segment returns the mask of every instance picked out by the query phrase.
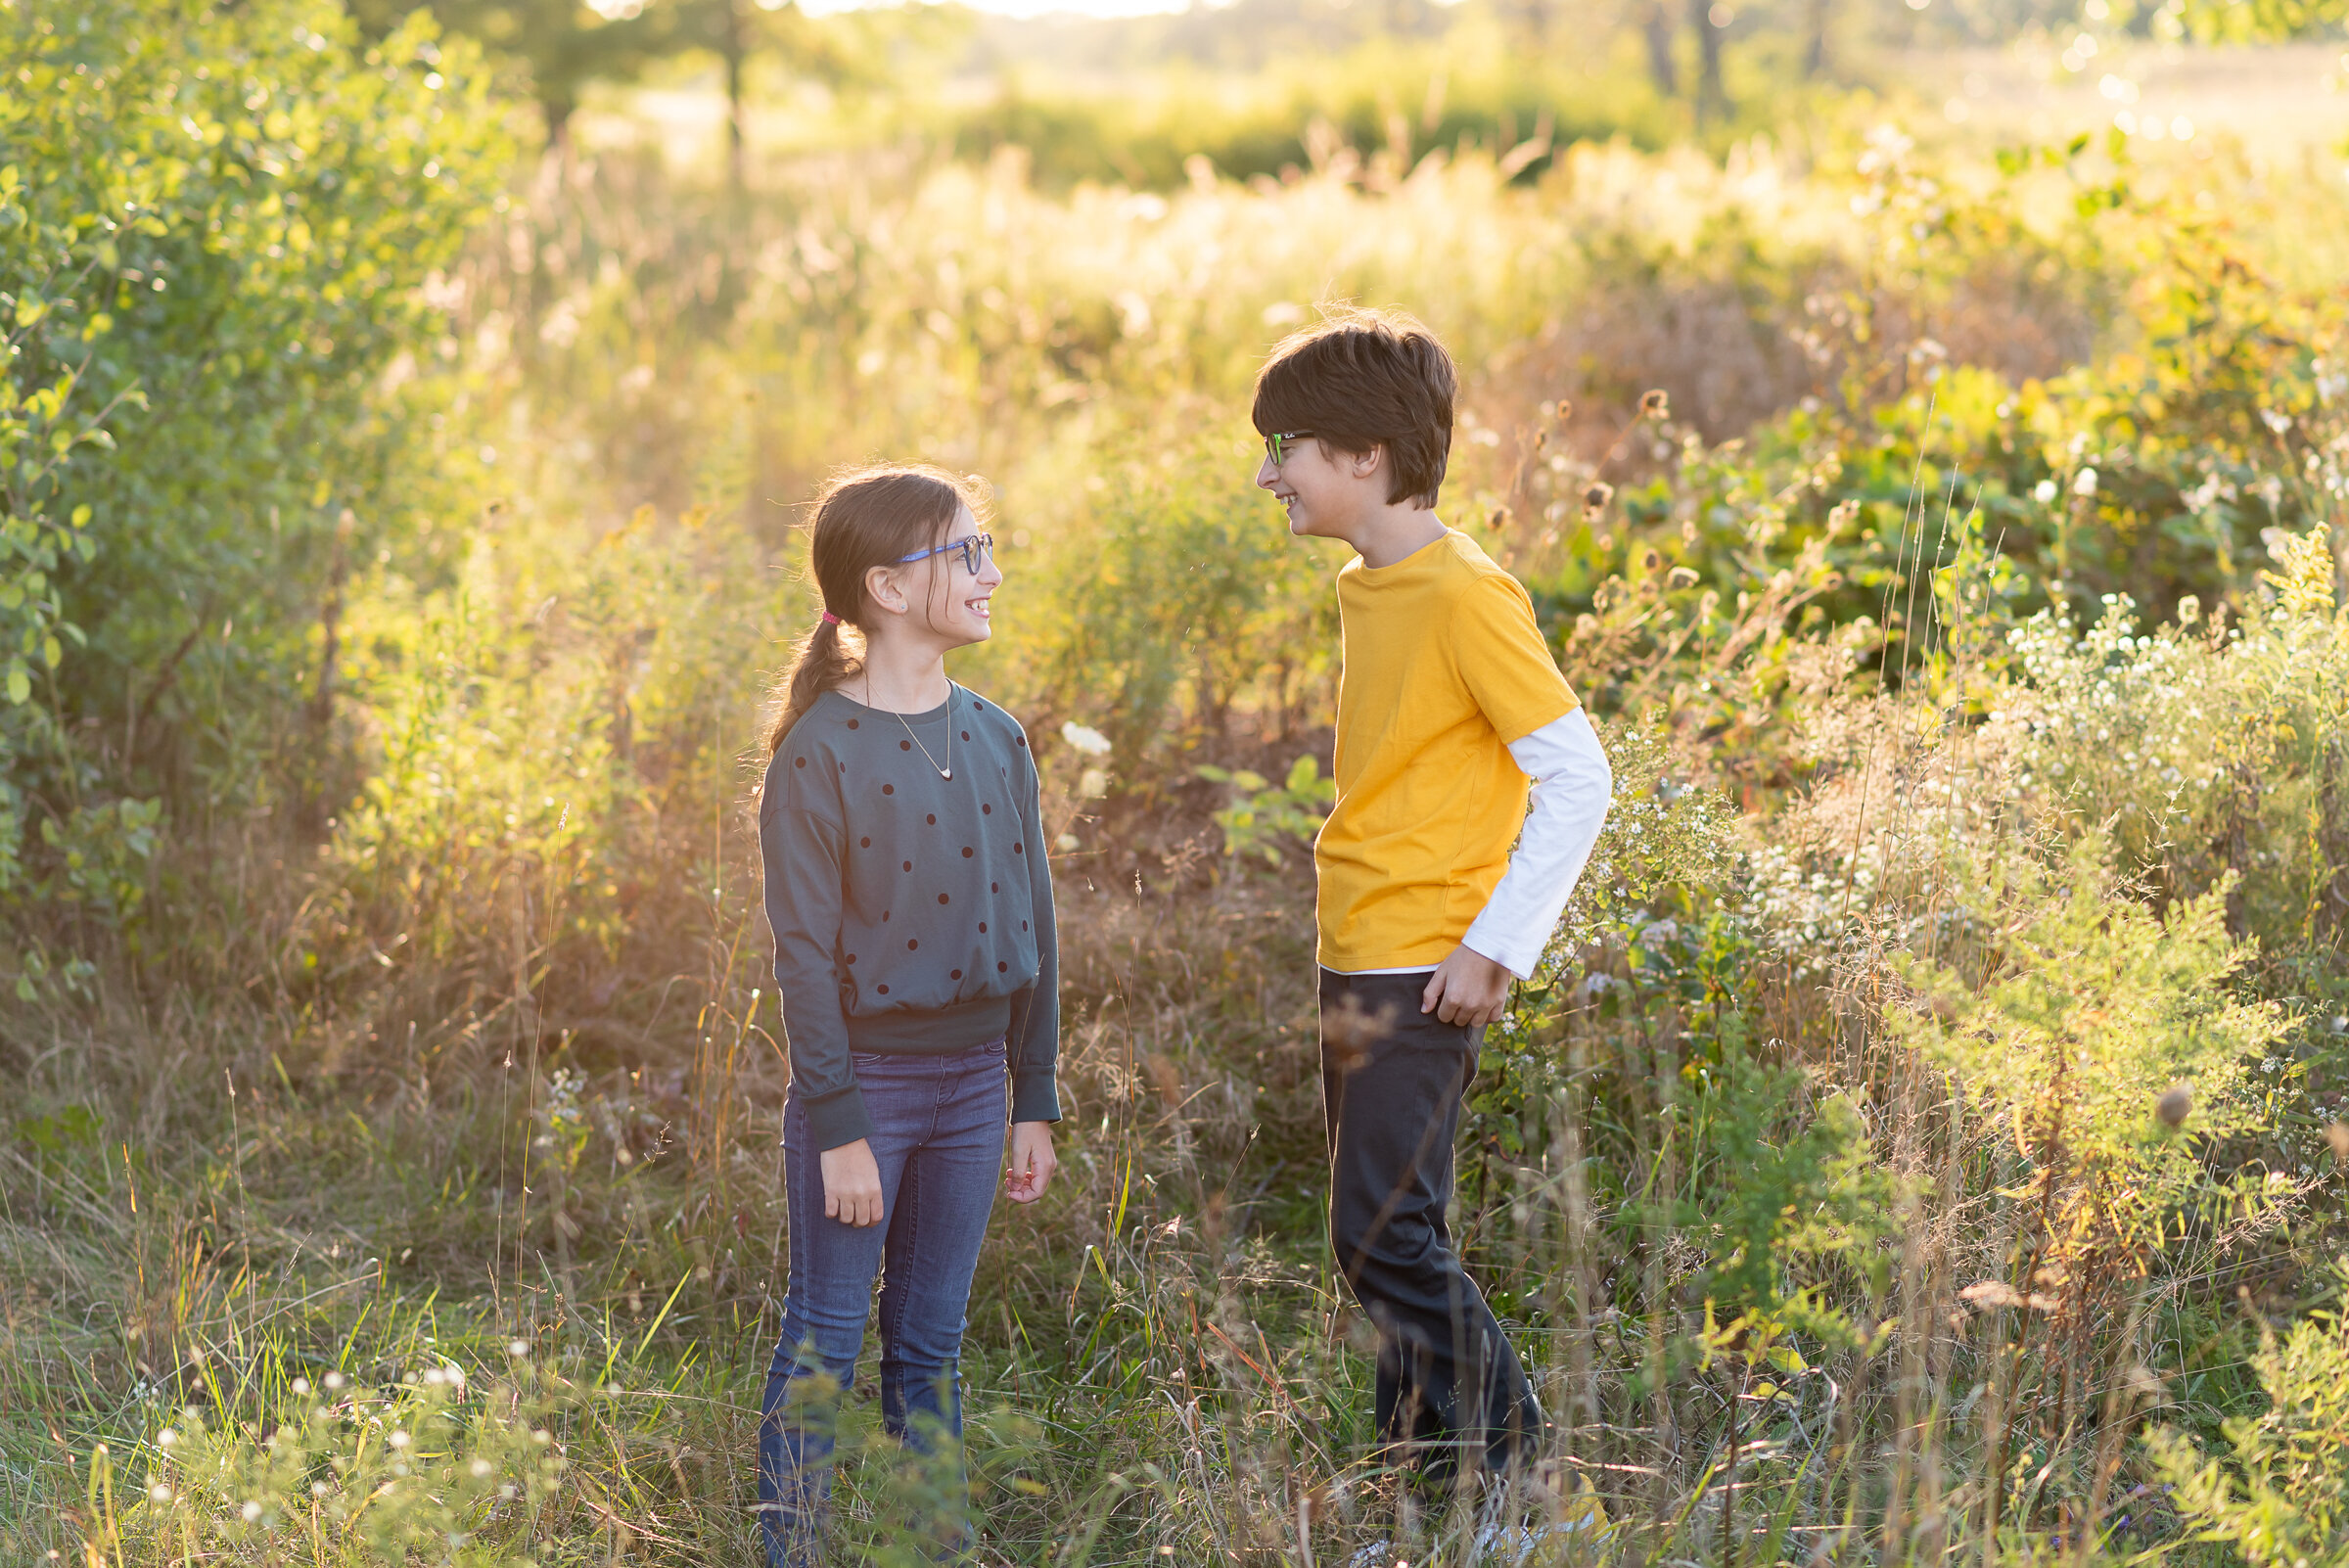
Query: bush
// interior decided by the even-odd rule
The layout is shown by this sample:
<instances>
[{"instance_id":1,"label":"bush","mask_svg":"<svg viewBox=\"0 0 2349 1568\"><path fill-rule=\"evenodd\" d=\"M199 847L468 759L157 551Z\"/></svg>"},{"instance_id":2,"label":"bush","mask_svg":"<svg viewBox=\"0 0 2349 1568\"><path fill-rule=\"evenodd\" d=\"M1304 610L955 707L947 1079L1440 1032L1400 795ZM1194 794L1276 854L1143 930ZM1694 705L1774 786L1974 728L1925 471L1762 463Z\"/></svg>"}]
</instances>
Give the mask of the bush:
<instances>
[{"instance_id":1,"label":"bush","mask_svg":"<svg viewBox=\"0 0 2349 1568\"><path fill-rule=\"evenodd\" d=\"M2270 1407L2259 1415L2233 1418L2225 1424L2226 1452L2207 1456L2176 1430L2155 1430L2146 1439L2157 1469L2174 1489L2177 1507L2201 1526L2200 1539L2231 1544L2253 1568L2329 1568L2349 1560L2349 1336L2338 1305L2317 1309L2279 1335L2263 1324L2253 1365ZM2349 1259L2335 1260L2330 1287L2336 1293L2349 1283Z\"/></svg>"},{"instance_id":2,"label":"bush","mask_svg":"<svg viewBox=\"0 0 2349 1568\"><path fill-rule=\"evenodd\" d=\"M0 438L10 451L6 577L0 599L0 893L54 905L90 856L146 859L139 828L163 797L184 828L213 808L299 798L319 788L343 583L433 492L403 492L415 375L439 355L419 288L491 201L505 157L471 51L441 44L421 17L364 51L340 7L318 0L270 0L221 11L187 0L33 1L0 18L0 68L21 84L0 121L0 283L13 311ZM121 927L139 906L127 892L73 899L99 933Z\"/></svg>"}]
</instances>

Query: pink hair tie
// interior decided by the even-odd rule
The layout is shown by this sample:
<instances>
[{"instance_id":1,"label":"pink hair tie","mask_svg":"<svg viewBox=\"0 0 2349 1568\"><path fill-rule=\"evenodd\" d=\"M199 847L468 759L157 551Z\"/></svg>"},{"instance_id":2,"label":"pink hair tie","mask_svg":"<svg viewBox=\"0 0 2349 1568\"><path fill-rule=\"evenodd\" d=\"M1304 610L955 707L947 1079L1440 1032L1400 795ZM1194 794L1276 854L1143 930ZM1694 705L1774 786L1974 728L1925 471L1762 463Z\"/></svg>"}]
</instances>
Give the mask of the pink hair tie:
<instances>
[{"instance_id":1,"label":"pink hair tie","mask_svg":"<svg viewBox=\"0 0 2349 1568\"><path fill-rule=\"evenodd\" d=\"M840 624L839 617L827 609L821 613L821 623L829 624Z\"/></svg>"}]
</instances>

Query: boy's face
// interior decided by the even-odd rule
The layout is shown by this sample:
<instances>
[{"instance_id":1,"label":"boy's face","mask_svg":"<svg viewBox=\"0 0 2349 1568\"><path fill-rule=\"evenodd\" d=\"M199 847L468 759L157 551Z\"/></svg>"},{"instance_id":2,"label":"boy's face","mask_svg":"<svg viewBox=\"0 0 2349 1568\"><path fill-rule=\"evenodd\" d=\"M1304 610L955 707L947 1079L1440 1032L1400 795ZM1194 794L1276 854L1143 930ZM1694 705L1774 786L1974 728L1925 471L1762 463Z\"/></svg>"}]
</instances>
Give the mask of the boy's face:
<instances>
[{"instance_id":1,"label":"boy's face","mask_svg":"<svg viewBox=\"0 0 2349 1568\"><path fill-rule=\"evenodd\" d=\"M1360 522L1385 505L1387 484L1385 454L1381 447L1359 455L1333 448L1315 438L1282 441L1280 461L1275 462L1268 447L1256 475L1255 484L1271 492L1282 504L1293 535L1352 539Z\"/></svg>"}]
</instances>

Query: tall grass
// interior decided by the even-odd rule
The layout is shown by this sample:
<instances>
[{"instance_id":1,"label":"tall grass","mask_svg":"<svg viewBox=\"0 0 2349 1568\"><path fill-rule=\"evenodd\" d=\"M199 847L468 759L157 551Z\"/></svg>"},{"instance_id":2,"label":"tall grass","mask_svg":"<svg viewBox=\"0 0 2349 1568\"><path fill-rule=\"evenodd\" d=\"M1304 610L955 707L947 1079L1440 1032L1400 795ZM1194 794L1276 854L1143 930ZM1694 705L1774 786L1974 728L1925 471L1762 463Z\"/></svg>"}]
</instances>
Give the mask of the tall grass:
<instances>
[{"instance_id":1,"label":"tall grass","mask_svg":"<svg viewBox=\"0 0 2349 1568\"><path fill-rule=\"evenodd\" d=\"M1530 190L1476 153L1384 171L1368 158L1286 184L1038 195L1009 153L985 167L817 161L742 209L622 161L545 174L487 248L435 285L466 346L440 433L449 473L484 500L352 576L340 727L354 782L319 843L250 822L179 854L158 902L196 934L169 955L10 1015L13 1137L0 1164L6 1550L105 1562L751 1562L750 1440L781 1286L780 1046L745 817L759 707L783 642L809 618L788 510L831 462L888 452L978 468L996 484L1008 582L999 640L956 669L1027 718L1044 770L1068 954L1061 1190L994 1226L970 1314L971 1453L989 1560L1330 1562L1381 1538L1411 1562L1474 1560L1479 1516L1368 1468L1366 1336L1320 1245L1321 1135L1304 846L1277 836L1315 797L1264 782L1325 760L1335 676L1325 557L1283 541L1252 493L1240 400L1256 353L1324 296L1406 300L1449 335L1469 373L1450 514L1524 574L1617 759L1619 800L1584 896L1487 1051L1462 1142L1457 1234L1538 1377L1557 1443L1516 1502L1560 1526L1529 1561L2119 1559L2206 1527L2248 1540L2241 1499L2191 1445L2225 1439L2255 1480L2282 1464L2242 1418L2310 1407L2323 1334L2268 1327L2325 1289L2336 1206L2325 1131L2339 1104L2342 623L2324 526L2339 522L2338 309L2265 286L2264 345L2195 405L2145 300L2237 298L2132 246L2178 210L2061 160L2004 179L1878 139L1841 165L1578 148ZM918 1561L905 1522L940 1482L857 1424L841 1507L854 1552ZM2146 538L2176 542L2195 606L2098 604L2096 571L2168 572ZM2154 398L2194 412L2129 453L2108 421ZM2298 1540L2328 1541L2311 1481L2284 1479ZM2224 170L2162 169L2182 203Z\"/></svg>"}]
</instances>

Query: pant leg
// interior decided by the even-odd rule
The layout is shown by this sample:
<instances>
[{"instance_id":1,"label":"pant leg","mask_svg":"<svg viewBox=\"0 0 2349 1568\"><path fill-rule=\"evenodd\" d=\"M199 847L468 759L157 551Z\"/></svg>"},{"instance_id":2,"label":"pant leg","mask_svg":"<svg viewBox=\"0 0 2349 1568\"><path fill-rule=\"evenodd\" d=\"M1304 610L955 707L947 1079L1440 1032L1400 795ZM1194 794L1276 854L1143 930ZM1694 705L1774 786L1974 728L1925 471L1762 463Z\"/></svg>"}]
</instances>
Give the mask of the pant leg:
<instances>
[{"instance_id":1,"label":"pant leg","mask_svg":"<svg viewBox=\"0 0 2349 1568\"><path fill-rule=\"evenodd\" d=\"M1005 1046L999 1041L936 1060L935 1121L928 1140L911 1152L889 1231L879 1311L882 1340L881 1396L885 1424L931 1466L924 1477L937 1491L936 1536L948 1552L967 1546L967 1473L962 1462L959 1357L972 1282L1003 1165L1007 1108Z\"/></svg>"},{"instance_id":2,"label":"pant leg","mask_svg":"<svg viewBox=\"0 0 2349 1568\"><path fill-rule=\"evenodd\" d=\"M835 1427L843 1394L852 1387L885 1248L886 1218L897 1210L907 1159L929 1128L899 1086L862 1082L884 1202L885 1224L858 1228L825 1216L820 1162L796 1086L786 1093L784 1144L788 1232L788 1269L782 1327L763 1390L759 1461L760 1507L771 1568L807 1568L822 1561L822 1537L828 1518Z\"/></svg>"},{"instance_id":3,"label":"pant leg","mask_svg":"<svg viewBox=\"0 0 2349 1568\"><path fill-rule=\"evenodd\" d=\"M968 1299L1003 1161L1007 1098L1004 1043L997 1041L940 1061L936 1123L929 1140L911 1152L888 1239L879 1310L883 1341L882 1395L885 1421L918 1450L927 1451L925 1425L948 1437L960 1437L959 1350L967 1319Z\"/></svg>"},{"instance_id":4,"label":"pant leg","mask_svg":"<svg viewBox=\"0 0 2349 1568\"><path fill-rule=\"evenodd\" d=\"M1418 1452L1434 1471L1450 1473L1455 1449L1471 1463L1499 1468L1530 1456L1543 1421L1521 1362L1452 1249L1446 1212L1452 1193L1453 1149L1464 1094L1476 1071L1481 1031L1445 1023L1419 1010L1426 975L1348 977L1323 970L1320 986L1323 1087L1330 1152L1330 1236L1340 1269L1378 1334L1377 1418L1381 1443Z\"/></svg>"}]
</instances>

